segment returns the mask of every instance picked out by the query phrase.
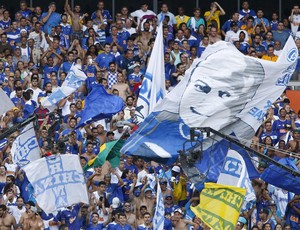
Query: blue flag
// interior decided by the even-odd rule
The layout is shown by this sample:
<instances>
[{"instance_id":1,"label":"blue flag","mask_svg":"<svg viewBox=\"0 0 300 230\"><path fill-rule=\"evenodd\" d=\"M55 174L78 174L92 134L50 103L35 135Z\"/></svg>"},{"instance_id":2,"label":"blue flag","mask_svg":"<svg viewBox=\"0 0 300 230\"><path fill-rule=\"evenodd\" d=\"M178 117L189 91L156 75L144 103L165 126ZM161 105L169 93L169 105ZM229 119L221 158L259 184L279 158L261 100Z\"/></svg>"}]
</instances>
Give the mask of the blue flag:
<instances>
[{"instance_id":1,"label":"blue flag","mask_svg":"<svg viewBox=\"0 0 300 230\"><path fill-rule=\"evenodd\" d=\"M250 157L246 151L242 148L224 139L219 140L213 142L211 146L202 152L202 155L197 162L193 165L189 165L185 158L179 158L183 169L189 178L195 185L196 189L200 191L204 188L204 182L217 182L224 165L229 148L230 149L234 150L240 154L243 158L250 178L251 179L259 178L259 174L252 162ZM239 170L232 166L232 170ZM215 139L215 137L212 138Z\"/></svg>"},{"instance_id":2,"label":"blue flag","mask_svg":"<svg viewBox=\"0 0 300 230\"><path fill-rule=\"evenodd\" d=\"M82 116L80 121L76 128L83 126L92 122L100 120L104 118L109 118L123 109L124 104L123 99L117 96L110 94L107 93L105 89L102 85L94 85L92 90L88 95L86 98L85 103L84 109L82 112Z\"/></svg>"},{"instance_id":3,"label":"blue flag","mask_svg":"<svg viewBox=\"0 0 300 230\"><path fill-rule=\"evenodd\" d=\"M269 167L265 169L261 176L261 179L268 183L288 191L292 192L296 194L300 194L300 178L293 175L284 170L279 167L274 165L270 165ZM283 158L278 161L278 162L294 170L295 171L299 172L299 170L291 158Z\"/></svg>"}]
</instances>

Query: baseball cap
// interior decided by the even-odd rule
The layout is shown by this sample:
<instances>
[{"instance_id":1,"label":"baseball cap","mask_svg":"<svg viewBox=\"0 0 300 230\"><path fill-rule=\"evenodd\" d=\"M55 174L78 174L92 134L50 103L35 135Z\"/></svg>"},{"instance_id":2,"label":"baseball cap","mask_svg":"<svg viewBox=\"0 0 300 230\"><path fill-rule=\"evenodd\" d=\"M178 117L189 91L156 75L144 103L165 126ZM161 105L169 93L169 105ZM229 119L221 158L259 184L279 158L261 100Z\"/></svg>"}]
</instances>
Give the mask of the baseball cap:
<instances>
[{"instance_id":1,"label":"baseball cap","mask_svg":"<svg viewBox=\"0 0 300 230\"><path fill-rule=\"evenodd\" d=\"M178 208L174 210L174 214L176 212L178 212L183 215L183 213L181 209L179 208Z\"/></svg>"},{"instance_id":2,"label":"baseball cap","mask_svg":"<svg viewBox=\"0 0 300 230\"><path fill-rule=\"evenodd\" d=\"M113 198L112 203L112 208L116 209L117 208L119 207L120 201L118 197L114 197L116 198Z\"/></svg>"},{"instance_id":3,"label":"baseball cap","mask_svg":"<svg viewBox=\"0 0 300 230\"><path fill-rule=\"evenodd\" d=\"M238 223L239 222L245 225L247 222L247 220L243 217L239 217L238 219Z\"/></svg>"},{"instance_id":4,"label":"baseball cap","mask_svg":"<svg viewBox=\"0 0 300 230\"><path fill-rule=\"evenodd\" d=\"M298 133L299 134L300 133L300 129L295 129L294 128L293 133Z\"/></svg>"},{"instance_id":5,"label":"baseball cap","mask_svg":"<svg viewBox=\"0 0 300 230\"><path fill-rule=\"evenodd\" d=\"M178 166L173 166L172 171L179 173L180 173L180 167Z\"/></svg>"},{"instance_id":6,"label":"baseball cap","mask_svg":"<svg viewBox=\"0 0 300 230\"><path fill-rule=\"evenodd\" d=\"M152 193L151 187L150 189L149 187L144 190L145 193L149 191L151 191Z\"/></svg>"},{"instance_id":7,"label":"baseball cap","mask_svg":"<svg viewBox=\"0 0 300 230\"><path fill-rule=\"evenodd\" d=\"M33 212L37 214L38 212L37 213L37 208L35 206L31 206L30 208Z\"/></svg>"},{"instance_id":8,"label":"baseball cap","mask_svg":"<svg viewBox=\"0 0 300 230\"><path fill-rule=\"evenodd\" d=\"M166 194L165 197L165 199L169 197L171 197L172 199L172 195L170 194Z\"/></svg>"},{"instance_id":9,"label":"baseball cap","mask_svg":"<svg viewBox=\"0 0 300 230\"><path fill-rule=\"evenodd\" d=\"M20 33L25 32L27 33L27 30L26 29L22 29L21 28Z\"/></svg>"},{"instance_id":10,"label":"baseball cap","mask_svg":"<svg viewBox=\"0 0 300 230\"><path fill-rule=\"evenodd\" d=\"M122 121L118 121L116 124L116 125L119 129L120 127L124 127L124 125Z\"/></svg>"}]
</instances>

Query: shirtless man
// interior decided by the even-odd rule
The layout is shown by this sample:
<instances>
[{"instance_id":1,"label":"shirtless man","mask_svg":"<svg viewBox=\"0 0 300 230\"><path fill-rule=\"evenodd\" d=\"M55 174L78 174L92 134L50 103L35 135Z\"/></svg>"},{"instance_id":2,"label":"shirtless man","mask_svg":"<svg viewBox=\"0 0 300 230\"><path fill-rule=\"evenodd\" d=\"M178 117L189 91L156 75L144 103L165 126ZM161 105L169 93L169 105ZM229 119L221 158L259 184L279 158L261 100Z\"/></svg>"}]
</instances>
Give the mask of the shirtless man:
<instances>
[{"instance_id":1,"label":"shirtless man","mask_svg":"<svg viewBox=\"0 0 300 230\"><path fill-rule=\"evenodd\" d=\"M117 84L115 84L113 85L111 90L117 89L119 91L119 95L125 102L127 97L127 96L132 95L132 94L129 88L128 84L125 83L125 79L124 78L123 73L118 73L117 76Z\"/></svg>"},{"instance_id":2,"label":"shirtless man","mask_svg":"<svg viewBox=\"0 0 300 230\"><path fill-rule=\"evenodd\" d=\"M142 45L143 50L147 50L148 46L148 43L151 38L153 38L153 32L157 31L156 30L156 26L155 25L152 31L150 33L150 23L151 22L147 21L143 24L144 30L142 31L141 27L142 23L140 23L137 30L138 36L135 41L136 44L138 41L142 42L143 46ZM155 23L153 24L157 25L155 24L157 23Z\"/></svg>"},{"instance_id":3,"label":"shirtless man","mask_svg":"<svg viewBox=\"0 0 300 230\"><path fill-rule=\"evenodd\" d=\"M132 206L130 202L125 202L124 205L124 212L126 216L127 222L129 224L132 226L136 226L136 216L132 211Z\"/></svg>"},{"instance_id":4,"label":"shirtless man","mask_svg":"<svg viewBox=\"0 0 300 230\"><path fill-rule=\"evenodd\" d=\"M27 210L28 218L25 222L24 220L24 230L43 230L44 228L44 224L41 218L38 216L37 209L36 207L32 206L31 209Z\"/></svg>"},{"instance_id":5,"label":"shirtless man","mask_svg":"<svg viewBox=\"0 0 300 230\"><path fill-rule=\"evenodd\" d=\"M293 129L293 140L289 141L287 145L287 149L292 152L296 153L300 153L300 131L299 129L295 129L294 131Z\"/></svg>"},{"instance_id":6,"label":"shirtless man","mask_svg":"<svg viewBox=\"0 0 300 230\"><path fill-rule=\"evenodd\" d=\"M212 26L209 31L209 44L213 44L221 40L221 38L219 34L218 36L218 31L216 27Z\"/></svg>"},{"instance_id":7,"label":"shirtless man","mask_svg":"<svg viewBox=\"0 0 300 230\"><path fill-rule=\"evenodd\" d=\"M72 20L72 42L75 39L79 39L77 40L81 41L83 37L82 29L82 26L80 22L81 20L80 14L76 14L72 11L70 6L68 2L68 0L66 0L65 3L64 9L70 16Z\"/></svg>"},{"instance_id":8,"label":"shirtless man","mask_svg":"<svg viewBox=\"0 0 300 230\"><path fill-rule=\"evenodd\" d=\"M136 206L139 207L143 205L145 205L147 207L147 211L153 216L154 207L156 202L155 201L154 197L152 195L152 191L149 187L145 189L144 192L142 190L140 195L136 200Z\"/></svg>"},{"instance_id":9,"label":"shirtless man","mask_svg":"<svg viewBox=\"0 0 300 230\"><path fill-rule=\"evenodd\" d=\"M179 208L174 211L174 216L173 214L172 219L175 219L175 221L174 223L172 222L174 229L175 230L181 230L188 229L188 225L190 225L194 226L194 229L198 229L200 227L197 224L189 220L183 219L183 213L181 209Z\"/></svg>"},{"instance_id":10,"label":"shirtless man","mask_svg":"<svg viewBox=\"0 0 300 230\"><path fill-rule=\"evenodd\" d=\"M0 229L3 230L8 230L12 229L13 226L15 230L16 225L16 221L14 217L11 214L7 213L7 207L4 205L0 205Z\"/></svg>"},{"instance_id":11,"label":"shirtless man","mask_svg":"<svg viewBox=\"0 0 300 230\"><path fill-rule=\"evenodd\" d=\"M89 161L97 156L93 153L93 149L94 145L92 142L88 142L87 144L86 151L85 153L80 156L82 156L87 158L88 160Z\"/></svg>"}]
</instances>

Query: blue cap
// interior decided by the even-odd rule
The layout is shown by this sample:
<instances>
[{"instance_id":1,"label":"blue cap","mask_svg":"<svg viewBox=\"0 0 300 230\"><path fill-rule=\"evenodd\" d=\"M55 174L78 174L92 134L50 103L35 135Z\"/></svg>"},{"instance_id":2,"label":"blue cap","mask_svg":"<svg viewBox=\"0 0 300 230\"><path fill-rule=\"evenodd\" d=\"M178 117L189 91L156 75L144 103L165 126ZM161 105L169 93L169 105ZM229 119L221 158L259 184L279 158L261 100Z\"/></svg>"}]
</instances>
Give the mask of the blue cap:
<instances>
[{"instance_id":1,"label":"blue cap","mask_svg":"<svg viewBox=\"0 0 300 230\"><path fill-rule=\"evenodd\" d=\"M238 220L238 222L245 224L247 223L247 220L243 217L239 217Z\"/></svg>"}]
</instances>

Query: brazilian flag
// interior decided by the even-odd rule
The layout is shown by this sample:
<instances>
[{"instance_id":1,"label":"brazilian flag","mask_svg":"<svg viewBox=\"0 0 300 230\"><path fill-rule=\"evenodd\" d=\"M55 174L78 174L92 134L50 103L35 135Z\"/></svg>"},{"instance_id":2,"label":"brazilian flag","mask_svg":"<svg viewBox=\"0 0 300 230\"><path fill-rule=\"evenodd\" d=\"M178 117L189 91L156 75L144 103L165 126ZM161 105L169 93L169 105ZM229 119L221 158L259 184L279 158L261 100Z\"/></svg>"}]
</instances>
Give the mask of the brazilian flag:
<instances>
[{"instance_id":1,"label":"brazilian flag","mask_svg":"<svg viewBox=\"0 0 300 230\"><path fill-rule=\"evenodd\" d=\"M125 140L120 140L122 139L114 141L106 143L105 143L102 145L101 145L99 154L94 158L89 161L88 162L83 169L85 173L89 168L102 166L105 162L107 160L109 161L113 169L119 166L120 162L120 149L121 149L125 142Z\"/></svg>"}]
</instances>

